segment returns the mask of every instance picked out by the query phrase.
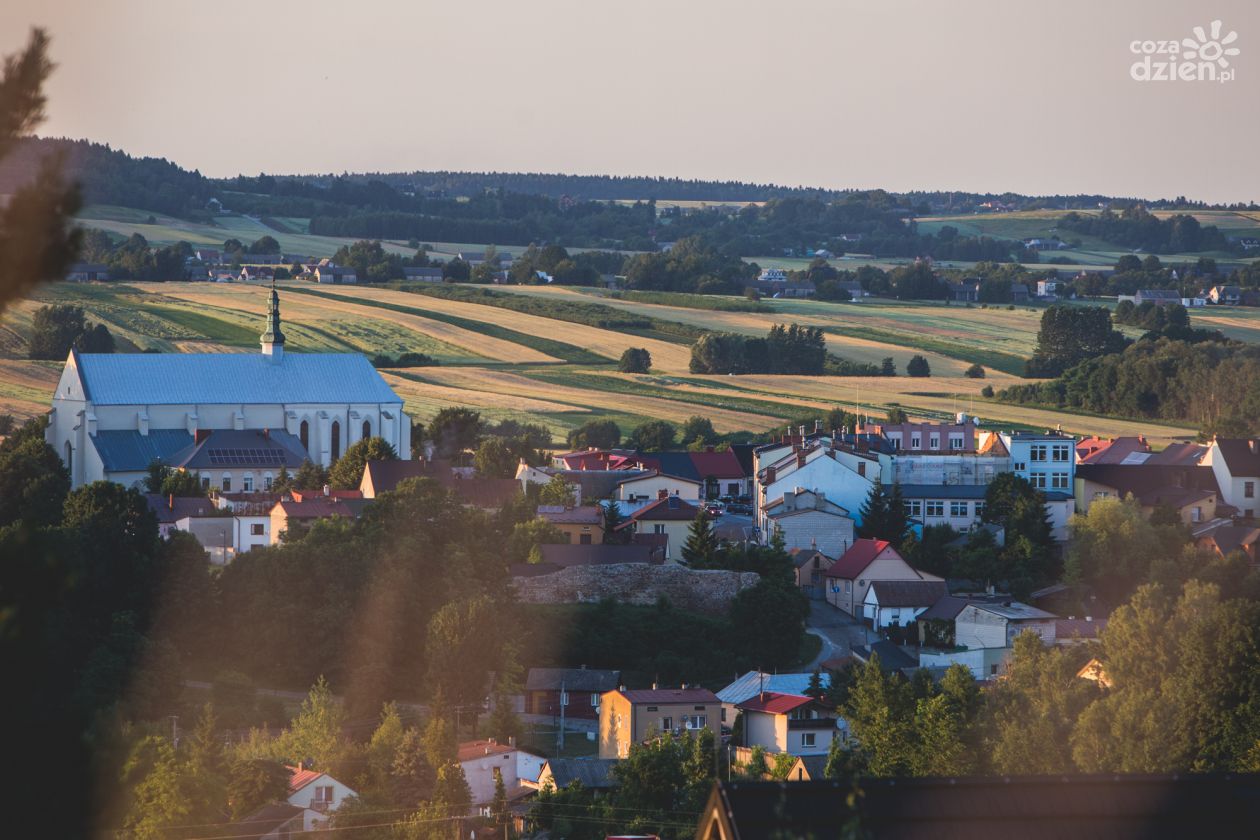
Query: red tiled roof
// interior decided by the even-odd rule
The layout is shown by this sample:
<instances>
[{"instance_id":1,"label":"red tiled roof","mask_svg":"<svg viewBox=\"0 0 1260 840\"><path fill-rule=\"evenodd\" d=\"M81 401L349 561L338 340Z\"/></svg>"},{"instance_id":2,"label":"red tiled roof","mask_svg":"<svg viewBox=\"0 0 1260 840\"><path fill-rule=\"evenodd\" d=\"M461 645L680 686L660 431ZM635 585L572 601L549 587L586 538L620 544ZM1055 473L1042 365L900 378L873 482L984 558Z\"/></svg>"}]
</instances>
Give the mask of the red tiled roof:
<instances>
[{"instance_id":1,"label":"red tiled roof","mask_svg":"<svg viewBox=\"0 0 1260 840\"><path fill-rule=\"evenodd\" d=\"M696 518L700 508L676 496L670 496L663 499L659 499L631 514L629 521L688 521Z\"/></svg>"},{"instance_id":2,"label":"red tiled roof","mask_svg":"<svg viewBox=\"0 0 1260 840\"><path fill-rule=\"evenodd\" d=\"M458 761L462 763L489 755L497 755L514 751L515 748L489 740L476 740L459 744L458 751Z\"/></svg>"},{"instance_id":3,"label":"red tiled roof","mask_svg":"<svg viewBox=\"0 0 1260 840\"><path fill-rule=\"evenodd\" d=\"M272 512L279 508L287 518L299 519L322 518L340 516L353 518L356 514L356 510L340 499L319 497L304 501L278 501Z\"/></svg>"},{"instance_id":4,"label":"red tiled roof","mask_svg":"<svg viewBox=\"0 0 1260 840\"><path fill-rule=\"evenodd\" d=\"M773 714L786 714L813 701L811 697L773 692L764 692L736 705L736 709Z\"/></svg>"},{"instance_id":5,"label":"red tiled roof","mask_svg":"<svg viewBox=\"0 0 1260 840\"><path fill-rule=\"evenodd\" d=\"M536 512L539 516L554 524L599 524L603 522L602 508L598 506L584 506L555 510L549 509L545 506L540 506Z\"/></svg>"},{"instance_id":6,"label":"red tiled roof","mask_svg":"<svg viewBox=\"0 0 1260 840\"><path fill-rule=\"evenodd\" d=\"M890 547L890 543L884 540L866 539L857 539L852 546L829 568L824 572L824 576L829 577L847 579L856 579L876 558L879 554Z\"/></svg>"},{"instance_id":7,"label":"red tiled roof","mask_svg":"<svg viewBox=\"0 0 1260 840\"><path fill-rule=\"evenodd\" d=\"M643 689L641 690L620 690L620 694L633 704L708 703L716 703L720 702L716 695L708 689Z\"/></svg>"},{"instance_id":8,"label":"red tiled roof","mask_svg":"<svg viewBox=\"0 0 1260 840\"><path fill-rule=\"evenodd\" d=\"M322 498L341 499L363 499L363 492L357 489L351 490L331 489L326 493L322 490L292 490L290 494L296 502L303 502Z\"/></svg>"},{"instance_id":9,"label":"red tiled roof","mask_svg":"<svg viewBox=\"0 0 1260 840\"><path fill-rule=\"evenodd\" d=\"M695 467L697 474L703 478L708 477L719 479L736 479L745 477L744 470L735 454L729 451L723 452L697 452L691 453L691 459Z\"/></svg>"},{"instance_id":10,"label":"red tiled roof","mask_svg":"<svg viewBox=\"0 0 1260 840\"><path fill-rule=\"evenodd\" d=\"M288 792L291 794L295 793L325 774L321 772L297 767L290 766L286 768L290 771L290 778Z\"/></svg>"}]
</instances>

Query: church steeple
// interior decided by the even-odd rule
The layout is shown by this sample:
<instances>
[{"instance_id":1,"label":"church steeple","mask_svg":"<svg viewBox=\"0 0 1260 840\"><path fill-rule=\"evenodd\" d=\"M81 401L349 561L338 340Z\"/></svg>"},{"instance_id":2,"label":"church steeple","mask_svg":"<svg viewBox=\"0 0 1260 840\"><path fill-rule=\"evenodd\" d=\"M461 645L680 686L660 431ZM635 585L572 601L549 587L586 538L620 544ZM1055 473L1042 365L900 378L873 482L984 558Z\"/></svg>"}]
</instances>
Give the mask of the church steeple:
<instances>
[{"instance_id":1,"label":"church steeple","mask_svg":"<svg viewBox=\"0 0 1260 840\"><path fill-rule=\"evenodd\" d=\"M271 289L267 325L267 330L260 337L262 353L273 362L279 362L283 356L283 347L285 340L281 327L278 294L273 280Z\"/></svg>"}]
</instances>

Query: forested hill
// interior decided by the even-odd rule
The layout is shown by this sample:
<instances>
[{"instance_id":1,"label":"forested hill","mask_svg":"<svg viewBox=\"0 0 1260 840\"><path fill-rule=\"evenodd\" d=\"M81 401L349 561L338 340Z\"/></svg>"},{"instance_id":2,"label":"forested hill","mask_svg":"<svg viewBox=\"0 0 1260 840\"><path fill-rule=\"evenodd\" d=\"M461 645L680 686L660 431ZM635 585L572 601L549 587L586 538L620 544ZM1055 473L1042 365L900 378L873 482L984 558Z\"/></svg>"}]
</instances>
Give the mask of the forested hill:
<instances>
[{"instance_id":1,"label":"forested hill","mask_svg":"<svg viewBox=\"0 0 1260 840\"><path fill-rule=\"evenodd\" d=\"M616 200L696 201L737 204L791 198L833 203L858 196L876 196L881 202L905 208L908 213L967 212L995 202L1008 209L1096 209L1101 203L1119 207L1140 202L1149 209L1210 209L1216 206L1179 197L1172 199L1144 199L1090 195L1027 196L1022 194L919 191L899 194L876 190L869 193L733 181L714 181L658 177L530 173L425 171L382 173L279 175L212 180L164 159L134 157L105 145L83 140L37 138L23 141L15 152L0 162L0 194L11 193L16 186L32 178L42 157L56 150L66 154L71 172L83 183L86 203L107 203L187 217L204 214L206 201L223 193L256 192L263 183L280 192L301 193L304 185L319 189L324 200L337 200L328 193L339 183L384 185L401 194L434 197L472 196L494 191L582 201ZM387 209L388 201L375 209Z\"/></svg>"}]
</instances>

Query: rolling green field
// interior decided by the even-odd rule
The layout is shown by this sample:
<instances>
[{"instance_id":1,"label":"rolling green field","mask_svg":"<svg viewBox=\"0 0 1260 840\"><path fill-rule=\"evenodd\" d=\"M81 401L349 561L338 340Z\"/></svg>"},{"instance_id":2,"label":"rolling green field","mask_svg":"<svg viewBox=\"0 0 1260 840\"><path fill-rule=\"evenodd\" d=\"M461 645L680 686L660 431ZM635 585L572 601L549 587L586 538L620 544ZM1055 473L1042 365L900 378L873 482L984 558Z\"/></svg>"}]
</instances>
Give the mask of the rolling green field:
<instances>
[{"instance_id":1,"label":"rolling green field","mask_svg":"<svg viewBox=\"0 0 1260 840\"><path fill-rule=\"evenodd\" d=\"M503 294L476 302L424 294L425 286L329 288L293 281L281 284L281 307L290 352L426 353L440 360L440 366L382 371L416 418L424 421L446 406L471 406L491 420L512 419L546 424L558 437L592 418L612 418L627 431L650 418L680 423L693 414L709 417L720 432L760 432L834 405L881 414L894 404L923 419L945 419L960 411L978 415L987 425L1005 428L1063 428L1081 434L1142 434L1159 443L1192 437L1195 429L999 404L979 395L985 384L1000 388L1019 381L1017 362L1032 352L1040 315L1038 308L986 309L889 301L837 304L813 301L765 301L752 312L696 308L687 296L658 298L668 303L645 303L594 291L549 287L499 287ZM33 310L50 302L78 304L115 334L121 351L254 352L263 326L267 289L253 285L196 283L62 284L45 287L0 317L0 413L30 416L46 411L62 364L24 360ZM688 373L688 335L705 328L761 335L773 324L794 321L823 328L831 354L871 363L892 356L901 370L914 352L928 357L934 375L926 380L904 377L705 376ZM679 334L648 337L571 320L590 311L622 311L678 328ZM1220 328L1243 340L1260 341L1260 310L1196 311L1195 323ZM614 363L627 347L648 347L655 363L650 374L621 374ZM968 379L961 374L974 360L987 367L987 379ZM551 305L562 302L587 305L564 309ZM510 308L517 298L530 306Z\"/></svg>"}]
</instances>

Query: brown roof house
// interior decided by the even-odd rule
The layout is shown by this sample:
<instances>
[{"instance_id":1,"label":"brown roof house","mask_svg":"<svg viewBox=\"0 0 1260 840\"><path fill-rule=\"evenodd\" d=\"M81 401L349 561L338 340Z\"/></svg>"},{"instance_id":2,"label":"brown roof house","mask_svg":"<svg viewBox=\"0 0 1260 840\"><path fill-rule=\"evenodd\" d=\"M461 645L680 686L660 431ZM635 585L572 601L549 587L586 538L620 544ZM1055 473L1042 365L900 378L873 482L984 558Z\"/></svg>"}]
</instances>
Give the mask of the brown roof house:
<instances>
[{"instance_id":1,"label":"brown roof house","mask_svg":"<svg viewBox=\"0 0 1260 840\"><path fill-rule=\"evenodd\" d=\"M858 539L825 573L827 602L855 617L861 617L867 591L874 581L942 581L939 577L918 571L908 564L890 543L884 540Z\"/></svg>"},{"instance_id":2,"label":"brown roof house","mask_svg":"<svg viewBox=\"0 0 1260 840\"><path fill-rule=\"evenodd\" d=\"M662 497L631 514L618 529L633 528L639 533L648 533L668 536L666 559L675 560L681 557L681 550L686 540L690 524L701 510L698 506L690 503L675 495Z\"/></svg>"},{"instance_id":3,"label":"brown roof house","mask_svg":"<svg viewBox=\"0 0 1260 840\"><path fill-rule=\"evenodd\" d=\"M948 593L944 580L876 580L868 587L863 603L863 619L876 629L911 625L919 616Z\"/></svg>"},{"instance_id":4,"label":"brown roof house","mask_svg":"<svg viewBox=\"0 0 1260 840\"><path fill-rule=\"evenodd\" d=\"M596 545L602 544L604 536L603 529L603 509L599 505L571 507L556 505L549 506L545 505L537 507L537 515L567 536L569 544Z\"/></svg>"},{"instance_id":5,"label":"brown roof house","mask_svg":"<svg viewBox=\"0 0 1260 840\"><path fill-rule=\"evenodd\" d=\"M601 698L607 692L615 690L621 682L621 671L582 668L531 668L528 673L525 686L525 714L548 715L559 719L562 705L566 717L588 720L599 719Z\"/></svg>"}]
</instances>

